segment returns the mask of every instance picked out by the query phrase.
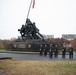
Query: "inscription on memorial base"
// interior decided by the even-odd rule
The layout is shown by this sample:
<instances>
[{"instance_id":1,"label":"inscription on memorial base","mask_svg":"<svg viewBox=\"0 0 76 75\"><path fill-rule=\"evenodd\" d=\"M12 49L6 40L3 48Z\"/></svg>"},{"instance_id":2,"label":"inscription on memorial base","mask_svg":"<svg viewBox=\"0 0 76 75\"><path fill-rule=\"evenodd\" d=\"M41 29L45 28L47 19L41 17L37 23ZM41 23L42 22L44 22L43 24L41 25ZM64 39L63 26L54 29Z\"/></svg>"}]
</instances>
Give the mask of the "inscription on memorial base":
<instances>
[{"instance_id":1,"label":"inscription on memorial base","mask_svg":"<svg viewBox=\"0 0 76 75\"><path fill-rule=\"evenodd\" d=\"M20 44L19 43L18 48L26 48L26 45L24 44Z\"/></svg>"}]
</instances>

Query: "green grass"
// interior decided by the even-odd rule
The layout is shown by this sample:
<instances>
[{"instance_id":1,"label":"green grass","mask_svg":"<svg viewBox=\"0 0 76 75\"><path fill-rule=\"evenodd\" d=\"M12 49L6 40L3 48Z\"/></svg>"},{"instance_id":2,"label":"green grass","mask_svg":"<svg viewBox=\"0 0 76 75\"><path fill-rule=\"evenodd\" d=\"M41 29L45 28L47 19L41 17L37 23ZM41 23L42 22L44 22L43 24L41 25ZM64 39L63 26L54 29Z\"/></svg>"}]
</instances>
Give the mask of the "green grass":
<instances>
[{"instance_id":1,"label":"green grass","mask_svg":"<svg viewBox=\"0 0 76 75\"><path fill-rule=\"evenodd\" d=\"M76 75L76 61L31 61L27 60L29 61L25 60L2 60L4 61L0 61L0 73L4 73L10 75Z\"/></svg>"},{"instance_id":2,"label":"green grass","mask_svg":"<svg viewBox=\"0 0 76 75\"><path fill-rule=\"evenodd\" d=\"M23 54L39 54L39 52L30 52L22 51L18 51L6 50L0 50L0 53L12 53Z\"/></svg>"},{"instance_id":3,"label":"green grass","mask_svg":"<svg viewBox=\"0 0 76 75\"><path fill-rule=\"evenodd\" d=\"M23 51L19 51L7 50L0 50L0 53L13 53L24 54L39 54L39 52L29 52ZM62 52L60 50L58 54L60 54L61 56ZM69 54L67 51L66 54ZM48 53L49 55L49 52Z\"/></svg>"},{"instance_id":4,"label":"green grass","mask_svg":"<svg viewBox=\"0 0 76 75\"><path fill-rule=\"evenodd\" d=\"M5 52L7 50L3 49L0 49L0 52Z\"/></svg>"}]
</instances>

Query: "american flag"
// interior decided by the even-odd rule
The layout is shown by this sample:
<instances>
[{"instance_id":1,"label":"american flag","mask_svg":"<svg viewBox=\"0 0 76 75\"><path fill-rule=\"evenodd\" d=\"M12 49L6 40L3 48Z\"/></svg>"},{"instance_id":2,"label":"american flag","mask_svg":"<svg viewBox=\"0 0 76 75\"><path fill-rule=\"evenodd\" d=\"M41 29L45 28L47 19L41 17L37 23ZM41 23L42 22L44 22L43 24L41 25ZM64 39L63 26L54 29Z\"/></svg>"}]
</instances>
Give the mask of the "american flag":
<instances>
[{"instance_id":1,"label":"american flag","mask_svg":"<svg viewBox=\"0 0 76 75\"><path fill-rule=\"evenodd\" d=\"M34 8L35 4L35 0L33 0L33 3L32 8Z\"/></svg>"}]
</instances>

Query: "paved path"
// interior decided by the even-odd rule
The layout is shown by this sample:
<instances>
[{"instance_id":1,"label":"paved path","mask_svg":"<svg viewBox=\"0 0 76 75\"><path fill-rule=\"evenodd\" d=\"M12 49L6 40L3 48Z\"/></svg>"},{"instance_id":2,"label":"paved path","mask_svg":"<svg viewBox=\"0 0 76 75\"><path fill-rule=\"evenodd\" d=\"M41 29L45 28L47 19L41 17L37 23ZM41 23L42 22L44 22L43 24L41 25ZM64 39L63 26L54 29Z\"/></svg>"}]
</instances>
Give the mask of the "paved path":
<instances>
[{"instance_id":1,"label":"paved path","mask_svg":"<svg viewBox=\"0 0 76 75\"><path fill-rule=\"evenodd\" d=\"M66 59L65 57L63 60L62 55L58 55L58 58L53 58L55 57L51 58L50 58L48 54L45 58L44 54L43 56L41 56L37 54L38 55L34 54L20 54L8 53L0 53L0 58L5 57L12 57L13 60L43 60L56 61L64 61L62 60L67 61L67 60L70 61L76 61L76 54L74 54L73 59L69 59L69 55L66 55Z\"/></svg>"}]
</instances>

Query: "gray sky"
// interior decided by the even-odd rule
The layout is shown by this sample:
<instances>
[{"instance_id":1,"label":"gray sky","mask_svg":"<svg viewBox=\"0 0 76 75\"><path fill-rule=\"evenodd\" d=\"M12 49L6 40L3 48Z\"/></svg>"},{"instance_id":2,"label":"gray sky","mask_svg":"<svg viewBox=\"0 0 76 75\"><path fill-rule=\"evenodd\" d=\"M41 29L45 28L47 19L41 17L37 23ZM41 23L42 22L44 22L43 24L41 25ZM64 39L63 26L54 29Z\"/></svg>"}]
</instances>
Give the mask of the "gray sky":
<instances>
[{"instance_id":1,"label":"gray sky","mask_svg":"<svg viewBox=\"0 0 76 75\"><path fill-rule=\"evenodd\" d=\"M42 34L53 35L56 37L61 37L62 34L76 34L76 28L75 30L76 26L76 0L35 0L35 8L30 10L29 18L30 18L32 22L36 22L36 26L40 29L40 33ZM0 0L0 39L11 39L9 38L20 36L19 32L17 31L20 27L21 29L22 24L25 24L27 14L30 3L31 0Z\"/></svg>"}]
</instances>

